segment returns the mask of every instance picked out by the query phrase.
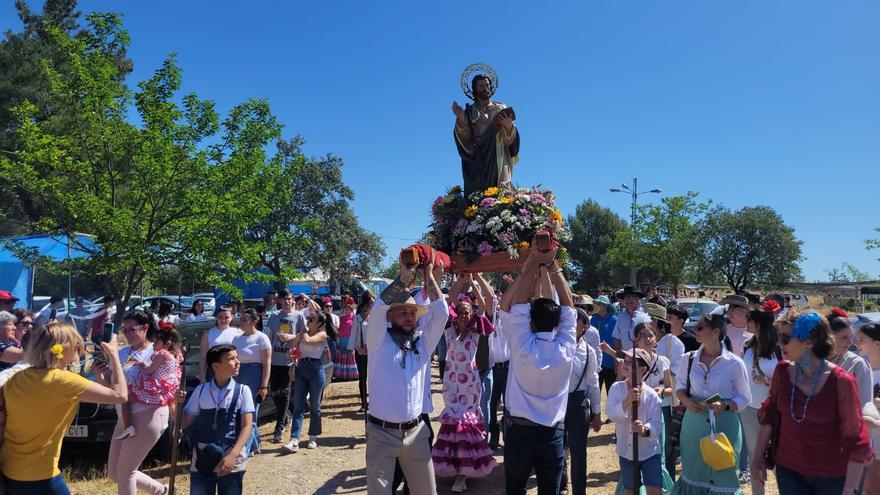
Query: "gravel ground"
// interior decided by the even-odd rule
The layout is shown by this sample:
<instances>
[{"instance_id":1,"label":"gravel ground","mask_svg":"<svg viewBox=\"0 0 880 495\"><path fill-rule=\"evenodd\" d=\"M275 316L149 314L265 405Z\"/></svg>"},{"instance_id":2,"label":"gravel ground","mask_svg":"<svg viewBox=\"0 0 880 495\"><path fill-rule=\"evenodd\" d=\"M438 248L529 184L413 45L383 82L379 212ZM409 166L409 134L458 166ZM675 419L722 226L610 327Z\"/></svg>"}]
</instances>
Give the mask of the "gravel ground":
<instances>
[{"instance_id":1,"label":"gravel ground","mask_svg":"<svg viewBox=\"0 0 880 495\"><path fill-rule=\"evenodd\" d=\"M319 448L315 450L302 449L295 455L280 456L280 445L271 444L272 425L264 425L260 428L263 440L263 453L251 459L245 478L245 494L366 494L365 447L363 414L357 412L358 406L357 382L342 382L329 385L322 409L325 434L319 438ZM588 494L613 494L616 486L618 463L613 444L613 425L605 425L598 434L591 433L588 450ZM102 476L100 464L79 465L64 470L73 492L85 495L108 495L116 493L114 485ZM499 449L496 456L499 465L488 477L469 481L467 493L494 495L504 494L503 449ZM178 467L177 494L188 494L188 463ZM439 426L436 419L443 407L440 385L435 383L433 389L435 432ZM167 465L147 469L147 473L167 484ZM438 494L449 494L453 479L440 478L438 482ZM772 478L767 487L767 495L777 494ZM528 494L537 494L533 479L529 486Z\"/></svg>"}]
</instances>

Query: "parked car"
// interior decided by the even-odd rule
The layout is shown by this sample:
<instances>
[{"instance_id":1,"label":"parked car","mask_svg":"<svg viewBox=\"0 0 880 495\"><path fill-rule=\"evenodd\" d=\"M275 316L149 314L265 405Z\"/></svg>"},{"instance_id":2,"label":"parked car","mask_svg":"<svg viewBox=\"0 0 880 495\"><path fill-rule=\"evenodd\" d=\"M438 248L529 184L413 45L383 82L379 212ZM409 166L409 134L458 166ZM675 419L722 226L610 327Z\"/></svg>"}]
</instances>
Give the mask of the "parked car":
<instances>
[{"instance_id":1,"label":"parked car","mask_svg":"<svg viewBox=\"0 0 880 495\"><path fill-rule=\"evenodd\" d=\"M678 304L685 308L688 312L689 317L687 322L684 325L685 330L692 333L695 326L700 317L705 314L709 314L719 308L718 304L710 299L700 298L683 298L671 301L670 304Z\"/></svg>"},{"instance_id":2,"label":"parked car","mask_svg":"<svg viewBox=\"0 0 880 495\"><path fill-rule=\"evenodd\" d=\"M850 319L852 323L853 329L854 331L858 331L860 327L864 326L865 324L872 323L880 323L880 312L872 312L870 313L864 313L858 314L853 318Z\"/></svg>"},{"instance_id":3,"label":"parked car","mask_svg":"<svg viewBox=\"0 0 880 495\"><path fill-rule=\"evenodd\" d=\"M210 315L214 314L216 306L216 300L213 292L201 292L199 293L194 293L191 297L202 301L204 305L204 313Z\"/></svg>"},{"instance_id":4,"label":"parked car","mask_svg":"<svg viewBox=\"0 0 880 495\"><path fill-rule=\"evenodd\" d=\"M160 301L168 301L172 306L172 313L184 318L191 312L192 305L195 299L189 296L164 295L160 296L149 296L144 298L129 306L129 310L136 309L149 309L155 313L158 309ZM208 313L206 308L206 315Z\"/></svg>"}]
</instances>

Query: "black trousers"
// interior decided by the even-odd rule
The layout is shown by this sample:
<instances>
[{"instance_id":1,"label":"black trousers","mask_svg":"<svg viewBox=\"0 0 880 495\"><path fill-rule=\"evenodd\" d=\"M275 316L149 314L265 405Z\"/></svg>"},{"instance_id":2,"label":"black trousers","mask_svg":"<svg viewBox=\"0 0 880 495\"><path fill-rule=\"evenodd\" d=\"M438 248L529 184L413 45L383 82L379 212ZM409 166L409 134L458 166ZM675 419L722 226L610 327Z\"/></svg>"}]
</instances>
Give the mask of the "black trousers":
<instances>
[{"instance_id":1,"label":"black trousers","mask_svg":"<svg viewBox=\"0 0 880 495\"><path fill-rule=\"evenodd\" d=\"M599 374L600 388L604 387L606 392L606 397L611 385L615 384L616 378L616 370L612 368L601 367Z\"/></svg>"},{"instance_id":2,"label":"black trousers","mask_svg":"<svg viewBox=\"0 0 880 495\"><path fill-rule=\"evenodd\" d=\"M409 495L409 490L402 470L398 461L395 465L395 472L391 486L392 488L392 493L396 493L399 486L402 482L404 484L402 492L405 495ZM420 414L420 418L425 424L429 431L429 449L433 444L434 436L434 432L431 426L429 415L426 413Z\"/></svg>"},{"instance_id":3,"label":"black trousers","mask_svg":"<svg viewBox=\"0 0 880 495\"><path fill-rule=\"evenodd\" d=\"M276 432L283 430L289 418L290 395L291 385L288 366L278 366L272 365L270 371L270 377L269 388L276 410L276 424L275 428Z\"/></svg>"},{"instance_id":4,"label":"black trousers","mask_svg":"<svg viewBox=\"0 0 880 495\"><path fill-rule=\"evenodd\" d=\"M489 424L490 442L497 443L499 438L501 429L497 418L498 414L498 405L505 392L509 367L504 362L505 366L494 365L493 370L493 386L491 400L490 399Z\"/></svg>"},{"instance_id":5,"label":"black trousers","mask_svg":"<svg viewBox=\"0 0 880 495\"><path fill-rule=\"evenodd\" d=\"M564 441L565 447L569 452L571 472L572 495L585 495L586 491L587 465L587 444L590 422L590 402L585 391L577 391L569 394L565 419L565 436ZM569 478L568 471L564 466L562 473L561 488L567 487Z\"/></svg>"},{"instance_id":6,"label":"black trousers","mask_svg":"<svg viewBox=\"0 0 880 495\"><path fill-rule=\"evenodd\" d=\"M367 372L368 356L365 354L360 354L356 352L355 355L355 359L358 371L359 391L361 405L365 410L367 406Z\"/></svg>"}]
</instances>

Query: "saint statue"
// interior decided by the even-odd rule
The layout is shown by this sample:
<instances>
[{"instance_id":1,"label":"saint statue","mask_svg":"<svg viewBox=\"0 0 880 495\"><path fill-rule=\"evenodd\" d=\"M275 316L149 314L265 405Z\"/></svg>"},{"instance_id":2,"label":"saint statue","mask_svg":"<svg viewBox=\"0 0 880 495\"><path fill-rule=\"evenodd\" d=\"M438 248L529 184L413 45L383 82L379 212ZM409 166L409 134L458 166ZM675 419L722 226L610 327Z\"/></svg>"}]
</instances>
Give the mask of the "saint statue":
<instances>
[{"instance_id":1,"label":"saint statue","mask_svg":"<svg viewBox=\"0 0 880 495\"><path fill-rule=\"evenodd\" d=\"M461 77L461 84L466 96L473 100L474 104L467 104L464 109L456 102L452 102L452 110L456 118L454 136L458 152L461 158L463 179L463 190L466 198L472 193L491 187L502 187L511 185L513 165L517 162L520 143L519 132L514 124L515 116L513 109L491 99L498 85L497 77L492 67L482 64L475 64L466 68ZM467 76L476 73L467 87Z\"/></svg>"}]
</instances>

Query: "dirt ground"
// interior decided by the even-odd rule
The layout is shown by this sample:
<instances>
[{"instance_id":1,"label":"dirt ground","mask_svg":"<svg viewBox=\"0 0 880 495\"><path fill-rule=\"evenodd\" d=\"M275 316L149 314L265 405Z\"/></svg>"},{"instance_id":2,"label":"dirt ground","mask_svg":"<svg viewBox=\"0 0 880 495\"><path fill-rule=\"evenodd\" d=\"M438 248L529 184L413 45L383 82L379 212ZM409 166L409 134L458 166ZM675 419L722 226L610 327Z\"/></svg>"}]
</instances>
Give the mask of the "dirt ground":
<instances>
[{"instance_id":1,"label":"dirt ground","mask_svg":"<svg viewBox=\"0 0 880 495\"><path fill-rule=\"evenodd\" d=\"M366 494L365 445L363 414L357 412L359 404L356 382L330 383L322 408L324 434L318 439L319 448L315 450L302 449L296 454L280 456L280 444L271 444L272 425L263 425L260 429L263 440L263 453L251 459L245 478L245 494L271 495L276 494ZM613 444L613 425L605 425L599 433L590 435L588 451L588 493L600 495L613 494L618 474L618 463ZM100 463L66 468L64 473L73 492L83 495L110 495L116 493L115 486L102 475ZM503 447L496 452L497 467L487 478L469 480L467 493L476 494L499 495L504 493ZM442 394L436 379L437 370L435 366L433 391L435 431L440 427L436 420L443 408ZM189 494L188 463L178 467L177 494ZM149 474L164 483L168 483L168 466L156 466L145 470ZM438 494L450 494L452 479L438 478ZM777 495L771 472L767 488L767 495ZM528 490L529 494L537 494L533 479ZM744 487L746 495L751 493L748 487Z\"/></svg>"}]
</instances>

